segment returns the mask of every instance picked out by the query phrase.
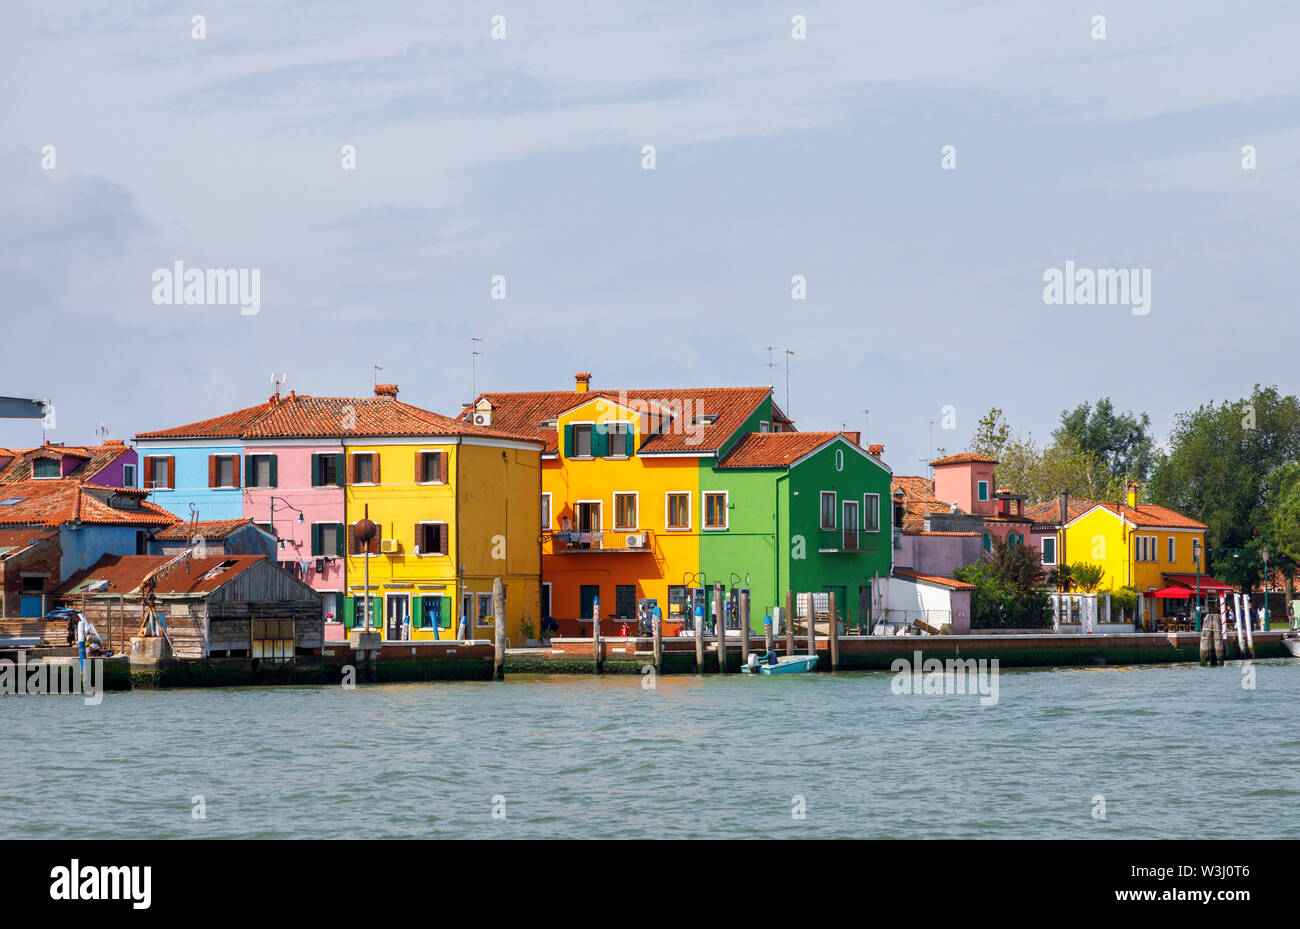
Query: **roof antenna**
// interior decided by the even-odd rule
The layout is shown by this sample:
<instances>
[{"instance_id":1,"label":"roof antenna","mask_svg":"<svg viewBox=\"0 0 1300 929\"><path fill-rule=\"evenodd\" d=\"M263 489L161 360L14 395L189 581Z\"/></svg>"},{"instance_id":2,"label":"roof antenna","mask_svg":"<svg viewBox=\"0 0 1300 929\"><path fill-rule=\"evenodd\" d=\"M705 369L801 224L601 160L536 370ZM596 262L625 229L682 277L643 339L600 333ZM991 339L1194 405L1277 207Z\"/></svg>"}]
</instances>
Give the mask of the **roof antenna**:
<instances>
[{"instance_id":1,"label":"roof antenna","mask_svg":"<svg viewBox=\"0 0 1300 929\"><path fill-rule=\"evenodd\" d=\"M287 372L281 374L278 379L273 371L271 374L271 381L273 386L274 396L275 399L279 399L280 393L279 388L281 384L283 384L287 376Z\"/></svg>"},{"instance_id":2,"label":"roof antenna","mask_svg":"<svg viewBox=\"0 0 1300 929\"><path fill-rule=\"evenodd\" d=\"M384 370L382 366L376 365L372 365L373 371L373 380L372 387L377 387L377 380L378 372Z\"/></svg>"},{"instance_id":3,"label":"roof antenna","mask_svg":"<svg viewBox=\"0 0 1300 929\"><path fill-rule=\"evenodd\" d=\"M101 420L96 427L95 430L100 439L100 443L102 445L109 432L109 427Z\"/></svg>"},{"instance_id":4,"label":"roof antenna","mask_svg":"<svg viewBox=\"0 0 1300 929\"><path fill-rule=\"evenodd\" d=\"M472 343L471 347L472 351L472 404L477 397L476 378L476 373L477 357L484 354L476 349L476 343L480 343L484 339L477 337L472 337Z\"/></svg>"}]
</instances>

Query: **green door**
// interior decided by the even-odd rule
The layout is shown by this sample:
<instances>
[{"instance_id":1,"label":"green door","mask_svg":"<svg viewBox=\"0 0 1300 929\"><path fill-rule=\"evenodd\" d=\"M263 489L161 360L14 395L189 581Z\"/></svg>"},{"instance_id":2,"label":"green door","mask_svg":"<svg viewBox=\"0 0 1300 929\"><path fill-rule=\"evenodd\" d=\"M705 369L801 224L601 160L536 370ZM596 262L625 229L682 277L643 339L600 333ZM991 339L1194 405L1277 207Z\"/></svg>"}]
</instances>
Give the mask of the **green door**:
<instances>
[{"instance_id":1,"label":"green door","mask_svg":"<svg viewBox=\"0 0 1300 929\"><path fill-rule=\"evenodd\" d=\"M599 585L581 585L580 590L580 618L585 619L592 619L594 616L594 607L595 601L599 595Z\"/></svg>"}]
</instances>

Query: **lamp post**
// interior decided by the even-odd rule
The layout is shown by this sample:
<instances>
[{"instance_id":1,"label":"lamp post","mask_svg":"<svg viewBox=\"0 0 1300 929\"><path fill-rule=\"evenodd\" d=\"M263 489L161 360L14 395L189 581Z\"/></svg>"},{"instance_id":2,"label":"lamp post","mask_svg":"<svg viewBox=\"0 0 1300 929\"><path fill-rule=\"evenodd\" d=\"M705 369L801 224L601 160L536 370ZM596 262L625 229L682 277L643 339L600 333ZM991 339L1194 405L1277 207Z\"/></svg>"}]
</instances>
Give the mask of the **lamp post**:
<instances>
[{"instance_id":1,"label":"lamp post","mask_svg":"<svg viewBox=\"0 0 1300 929\"><path fill-rule=\"evenodd\" d=\"M1264 602L1263 611L1263 620L1262 631L1268 631L1269 627L1268 592L1268 562L1270 553L1267 547L1261 550L1264 572L1263 581Z\"/></svg>"},{"instance_id":2,"label":"lamp post","mask_svg":"<svg viewBox=\"0 0 1300 929\"><path fill-rule=\"evenodd\" d=\"M270 521L272 534L276 535L274 524L275 513L284 509L290 509L298 512L298 521L300 524L304 522L304 516L303 512L283 498L275 496L271 496L268 501L270 509ZM283 506L277 507L275 504L277 499ZM284 540L280 538L280 547L284 547Z\"/></svg>"}]
</instances>

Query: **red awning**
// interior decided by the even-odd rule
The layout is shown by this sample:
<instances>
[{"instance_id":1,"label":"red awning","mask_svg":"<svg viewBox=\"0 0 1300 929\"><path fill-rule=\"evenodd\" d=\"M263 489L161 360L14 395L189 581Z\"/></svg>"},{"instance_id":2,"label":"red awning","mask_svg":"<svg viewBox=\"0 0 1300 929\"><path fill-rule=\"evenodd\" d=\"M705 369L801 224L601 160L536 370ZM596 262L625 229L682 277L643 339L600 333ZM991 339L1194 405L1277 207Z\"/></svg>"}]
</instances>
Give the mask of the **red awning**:
<instances>
[{"instance_id":1,"label":"red awning","mask_svg":"<svg viewBox=\"0 0 1300 929\"><path fill-rule=\"evenodd\" d=\"M1199 575L1199 589L1202 593L1213 592L1227 593L1236 590L1232 586L1207 575ZM1198 589L1198 579L1196 574L1179 574L1165 573L1161 576L1172 585L1193 590Z\"/></svg>"},{"instance_id":2,"label":"red awning","mask_svg":"<svg viewBox=\"0 0 1300 929\"><path fill-rule=\"evenodd\" d=\"M1192 592L1184 588L1171 586L1160 590L1155 591L1149 596L1162 599L1187 599L1192 596Z\"/></svg>"}]
</instances>

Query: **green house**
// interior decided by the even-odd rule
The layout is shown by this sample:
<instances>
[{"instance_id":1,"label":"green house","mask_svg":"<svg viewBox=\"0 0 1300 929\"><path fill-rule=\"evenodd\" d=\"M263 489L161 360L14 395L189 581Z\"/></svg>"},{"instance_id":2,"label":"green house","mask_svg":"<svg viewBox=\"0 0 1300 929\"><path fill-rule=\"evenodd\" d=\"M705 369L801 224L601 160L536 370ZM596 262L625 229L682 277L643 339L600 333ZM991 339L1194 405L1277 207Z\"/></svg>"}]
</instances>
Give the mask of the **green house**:
<instances>
[{"instance_id":1,"label":"green house","mask_svg":"<svg viewBox=\"0 0 1300 929\"><path fill-rule=\"evenodd\" d=\"M700 567L709 584L720 582L729 589L749 587L752 630L762 632L764 615L785 603L785 592L812 593L819 610L826 599L817 595L835 592L839 616L849 629L872 622L873 604L878 602L892 570L891 471L883 462L840 432L755 432L744 435L719 458L703 461L700 485L705 510L701 524Z\"/></svg>"}]
</instances>

